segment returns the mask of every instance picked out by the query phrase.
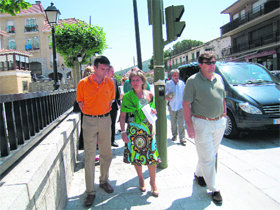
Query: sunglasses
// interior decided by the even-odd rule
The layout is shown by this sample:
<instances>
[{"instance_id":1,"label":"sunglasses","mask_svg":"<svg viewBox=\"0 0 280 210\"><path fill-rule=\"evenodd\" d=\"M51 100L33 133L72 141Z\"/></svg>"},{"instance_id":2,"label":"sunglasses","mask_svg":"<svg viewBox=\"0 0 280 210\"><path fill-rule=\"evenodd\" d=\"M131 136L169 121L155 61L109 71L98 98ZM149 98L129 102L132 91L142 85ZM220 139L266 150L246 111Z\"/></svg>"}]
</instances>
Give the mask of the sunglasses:
<instances>
[{"instance_id":1,"label":"sunglasses","mask_svg":"<svg viewBox=\"0 0 280 210\"><path fill-rule=\"evenodd\" d=\"M214 61L210 62L212 61L209 61L205 62L201 62L207 65L215 64L217 62L215 61Z\"/></svg>"}]
</instances>

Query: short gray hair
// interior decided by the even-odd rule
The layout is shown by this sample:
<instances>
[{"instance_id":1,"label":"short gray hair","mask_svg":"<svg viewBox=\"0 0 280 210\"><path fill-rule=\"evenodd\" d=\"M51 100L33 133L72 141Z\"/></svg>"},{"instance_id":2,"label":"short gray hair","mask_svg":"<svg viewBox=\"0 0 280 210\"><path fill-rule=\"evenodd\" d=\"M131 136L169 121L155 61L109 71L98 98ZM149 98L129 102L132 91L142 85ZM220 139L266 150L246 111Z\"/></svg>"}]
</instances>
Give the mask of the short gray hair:
<instances>
[{"instance_id":1,"label":"short gray hair","mask_svg":"<svg viewBox=\"0 0 280 210\"><path fill-rule=\"evenodd\" d=\"M173 75L173 73L179 73L179 70L177 69L172 69L171 71L171 75Z\"/></svg>"}]
</instances>

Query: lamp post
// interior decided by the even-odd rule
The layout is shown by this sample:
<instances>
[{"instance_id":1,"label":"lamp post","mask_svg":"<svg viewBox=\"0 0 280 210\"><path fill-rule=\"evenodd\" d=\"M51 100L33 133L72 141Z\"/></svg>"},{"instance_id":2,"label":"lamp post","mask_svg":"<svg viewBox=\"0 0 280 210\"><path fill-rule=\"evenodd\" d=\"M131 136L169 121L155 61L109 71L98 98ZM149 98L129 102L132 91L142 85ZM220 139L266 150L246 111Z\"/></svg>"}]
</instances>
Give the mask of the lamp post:
<instances>
[{"instance_id":1,"label":"lamp post","mask_svg":"<svg viewBox=\"0 0 280 210\"><path fill-rule=\"evenodd\" d=\"M80 74L82 80L82 67L81 69L82 56L80 54L78 57L78 61L80 65Z\"/></svg>"},{"instance_id":2,"label":"lamp post","mask_svg":"<svg viewBox=\"0 0 280 210\"><path fill-rule=\"evenodd\" d=\"M53 61L54 79L54 88L56 91L59 87L58 77L57 68L56 48L55 45L55 31L54 27L57 23L58 19L59 14L60 16L60 11L55 7L53 3L51 3L51 6L47 7L45 11L47 19L48 22L52 29L52 33L53 55Z\"/></svg>"}]
</instances>

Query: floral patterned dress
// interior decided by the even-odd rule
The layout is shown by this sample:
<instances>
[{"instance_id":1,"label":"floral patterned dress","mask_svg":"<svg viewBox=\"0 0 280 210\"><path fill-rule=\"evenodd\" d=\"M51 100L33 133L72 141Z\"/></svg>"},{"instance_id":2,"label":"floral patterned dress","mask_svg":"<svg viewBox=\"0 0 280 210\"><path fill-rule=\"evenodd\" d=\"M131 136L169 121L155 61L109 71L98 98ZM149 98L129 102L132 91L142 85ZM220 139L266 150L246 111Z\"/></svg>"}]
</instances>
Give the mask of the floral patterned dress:
<instances>
[{"instance_id":1,"label":"floral patterned dress","mask_svg":"<svg viewBox=\"0 0 280 210\"><path fill-rule=\"evenodd\" d=\"M133 113L127 113L130 115L128 125L127 131L129 142L125 144L124 157L124 163L130 163L134 165L152 165L157 164L161 162L157 148L157 145L155 135L153 135L153 128L146 118L141 122L136 123L133 117ZM147 104L148 104L148 100L144 98L145 99L139 99L139 104L141 108Z\"/></svg>"}]
</instances>

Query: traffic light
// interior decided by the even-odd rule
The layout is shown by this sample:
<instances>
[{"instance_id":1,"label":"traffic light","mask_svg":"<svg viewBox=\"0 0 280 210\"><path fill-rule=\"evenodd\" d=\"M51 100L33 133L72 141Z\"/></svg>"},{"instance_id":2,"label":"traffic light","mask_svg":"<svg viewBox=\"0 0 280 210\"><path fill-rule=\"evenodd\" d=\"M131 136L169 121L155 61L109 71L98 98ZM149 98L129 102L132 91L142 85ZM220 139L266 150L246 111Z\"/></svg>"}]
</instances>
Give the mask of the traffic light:
<instances>
[{"instance_id":1,"label":"traffic light","mask_svg":"<svg viewBox=\"0 0 280 210\"><path fill-rule=\"evenodd\" d=\"M166 21L167 39L169 42L176 40L182 33L185 27L185 21L180 21L181 18L184 12L184 5L174 6L173 5L166 8L165 9Z\"/></svg>"}]
</instances>

